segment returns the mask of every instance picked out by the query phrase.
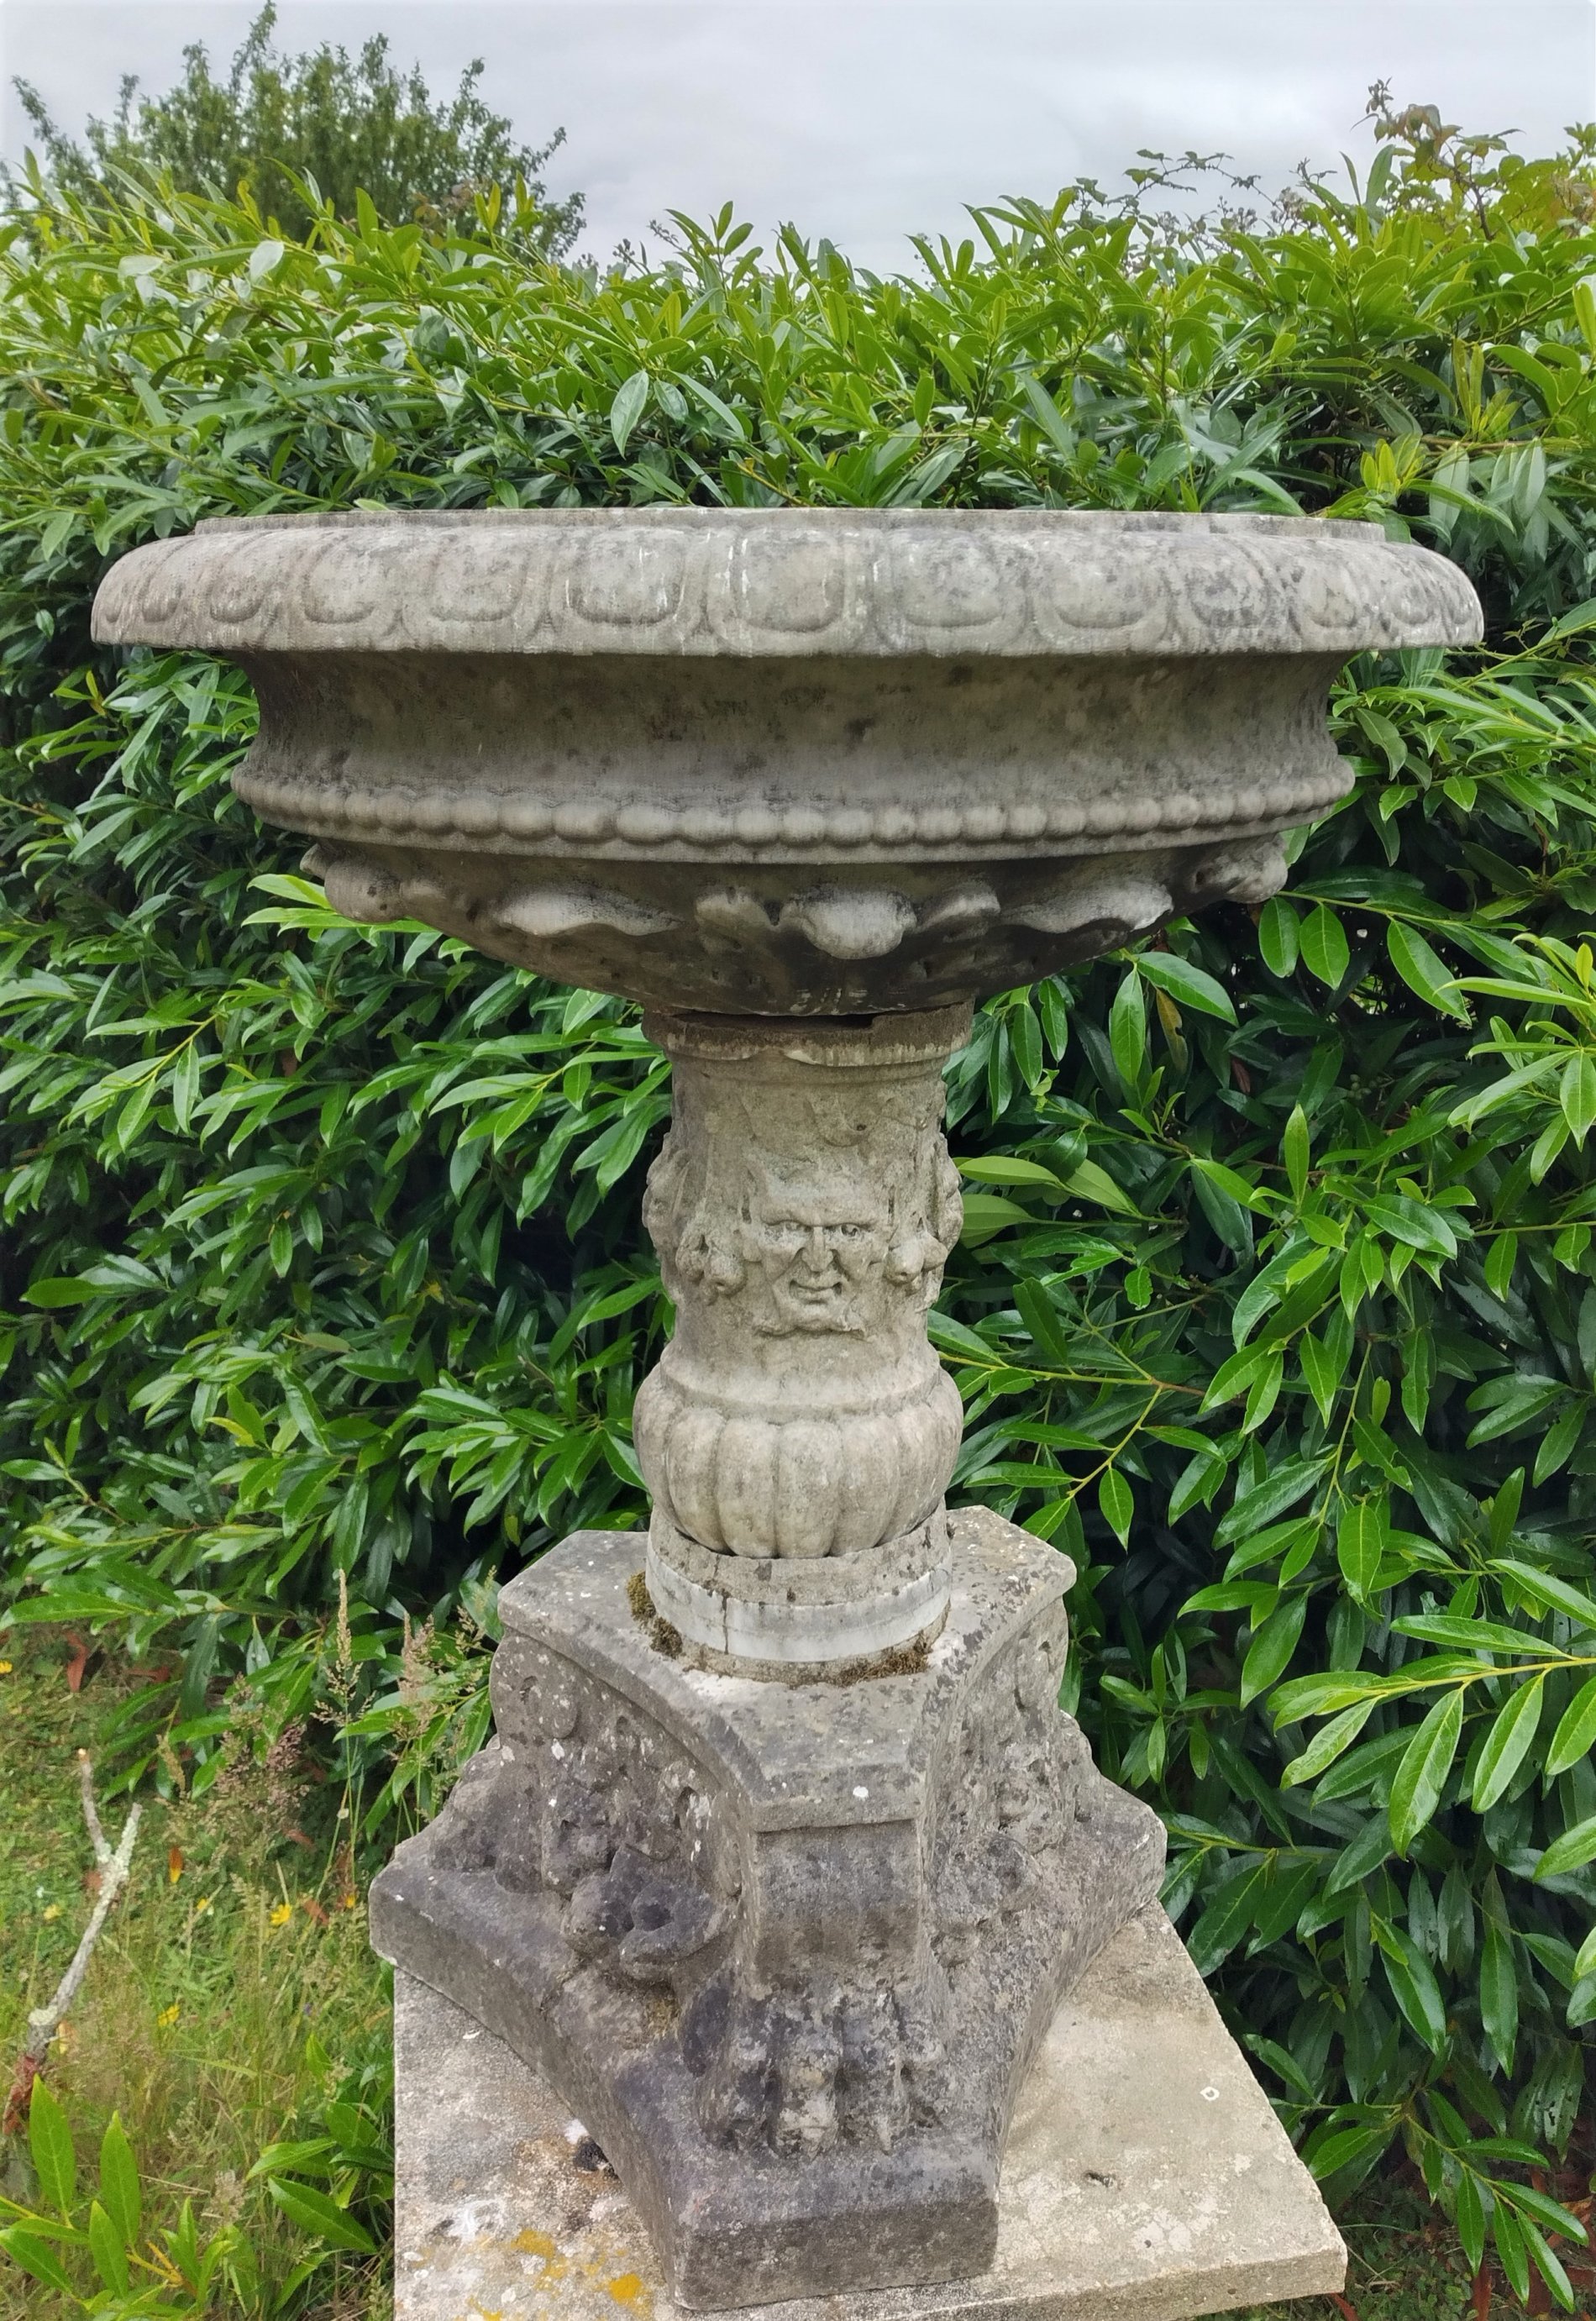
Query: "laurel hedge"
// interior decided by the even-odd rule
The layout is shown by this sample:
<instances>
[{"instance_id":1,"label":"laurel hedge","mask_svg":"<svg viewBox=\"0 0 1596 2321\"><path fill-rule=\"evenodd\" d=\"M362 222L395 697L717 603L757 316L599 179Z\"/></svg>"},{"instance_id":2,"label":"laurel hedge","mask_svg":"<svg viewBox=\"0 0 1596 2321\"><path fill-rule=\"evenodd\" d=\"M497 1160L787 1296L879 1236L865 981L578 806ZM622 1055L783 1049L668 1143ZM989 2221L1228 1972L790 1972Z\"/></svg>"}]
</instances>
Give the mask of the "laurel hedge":
<instances>
[{"instance_id":1,"label":"laurel hedge","mask_svg":"<svg viewBox=\"0 0 1596 2321\"><path fill-rule=\"evenodd\" d=\"M670 1089L630 1008L507 970L422 927L346 923L228 787L255 718L242 677L199 656L96 651L87 608L114 557L214 512L697 502L1295 510L1369 518L1456 557L1487 604L1485 648L1359 660L1334 695L1353 796L1296 848L1287 892L986 1007L948 1085L971 1219L933 1324L968 1405L957 1491L1008 1511L1077 1561L1069 1685L1105 1770L1157 1804L1171 1831L1170 1910L1333 2198L1395 2146L1521 2295L1535 2270L1564 2301L1579 2226L1537 2177L1571 2146L1596 2007L1596 1184L1587 1147L1596 1105L1596 297L1590 147L1524 166L1408 116L1363 188L1305 185L1277 216L1183 226L1086 189L993 207L889 281L785 232L762 253L727 214L620 272L537 261L486 201L450 227L321 220L295 241L251 210L132 186L110 206L36 196L0 233L0 954L4 1572L9 1617L93 1624L157 1670L125 1725L126 1779L204 1782L245 1686L264 1734L317 1715L377 1845L433 1802L483 1726L493 1583L573 1526L643 1519L628 1410L667 1319L638 1205Z\"/></svg>"}]
</instances>

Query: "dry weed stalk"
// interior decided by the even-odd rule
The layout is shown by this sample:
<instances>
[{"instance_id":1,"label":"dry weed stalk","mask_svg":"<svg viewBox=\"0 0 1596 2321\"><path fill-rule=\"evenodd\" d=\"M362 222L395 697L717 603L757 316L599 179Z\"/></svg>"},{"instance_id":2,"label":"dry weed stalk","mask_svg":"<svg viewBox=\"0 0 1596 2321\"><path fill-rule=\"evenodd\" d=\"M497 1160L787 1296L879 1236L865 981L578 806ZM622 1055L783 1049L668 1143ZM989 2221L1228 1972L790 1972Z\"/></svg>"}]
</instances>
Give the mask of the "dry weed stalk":
<instances>
[{"instance_id":1,"label":"dry weed stalk","mask_svg":"<svg viewBox=\"0 0 1596 2321\"><path fill-rule=\"evenodd\" d=\"M114 1849L105 1837L94 1796L91 1761L87 1751L78 1752L78 1770L84 1816L99 1876L96 1904L74 1955L47 2006L29 2013L27 2035L0 2120L0 2134L16 2134L26 2119L32 2084L40 2074L50 2046L83 1983L92 1954L115 1901L127 1879L142 1807L132 1805L120 1838Z\"/></svg>"}]
</instances>

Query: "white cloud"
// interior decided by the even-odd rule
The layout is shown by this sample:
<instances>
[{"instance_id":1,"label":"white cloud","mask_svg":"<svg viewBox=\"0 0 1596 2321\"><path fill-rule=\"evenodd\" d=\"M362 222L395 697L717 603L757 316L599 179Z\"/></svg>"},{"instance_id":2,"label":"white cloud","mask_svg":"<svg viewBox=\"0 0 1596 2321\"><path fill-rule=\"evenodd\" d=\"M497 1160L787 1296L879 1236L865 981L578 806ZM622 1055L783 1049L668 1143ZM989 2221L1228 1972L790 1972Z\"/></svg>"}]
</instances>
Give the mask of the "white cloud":
<instances>
[{"instance_id":1,"label":"white cloud","mask_svg":"<svg viewBox=\"0 0 1596 2321\"><path fill-rule=\"evenodd\" d=\"M787 217L881 269L903 263L908 230L964 233L963 205L1017 190L1044 196L1078 171L1112 180L1140 148L1227 150L1272 189L1307 156L1325 166L1369 141L1356 127L1369 82L1384 76L1402 98L1433 102L1470 127L1518 129L1525 149L1550 150L1568 121L1596 116L1596 15L1589 0L282 0L278 39L292 48L388 32L402 64L419 56L435 87L449 86L471 54L486 58L488 95L533 140L562 121L570 135L553 177L588 195L588 246L602 252L670 206L701 215L729 199L763 232ZM216 59L229 55L254 10L222 0L9 0L4 11L5 71L33 80L67 126L110 107L123 70L158 89L176 75L184 41L204 38ZM8 85L0 132L7 154L20 151L25 125Z\"/></svg>"}]
</instances>

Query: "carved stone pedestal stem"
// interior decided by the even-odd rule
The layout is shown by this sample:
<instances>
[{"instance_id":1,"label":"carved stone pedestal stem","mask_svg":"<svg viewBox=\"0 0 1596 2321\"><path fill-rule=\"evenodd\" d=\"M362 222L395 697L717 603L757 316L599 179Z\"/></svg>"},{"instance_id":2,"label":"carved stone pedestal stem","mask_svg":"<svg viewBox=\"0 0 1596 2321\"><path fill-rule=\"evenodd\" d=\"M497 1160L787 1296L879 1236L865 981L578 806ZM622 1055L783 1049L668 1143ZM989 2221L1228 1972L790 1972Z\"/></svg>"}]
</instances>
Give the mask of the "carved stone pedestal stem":
<instances>
[{"instance_id":1,"label":"carved stone pedestal stem","mask_svg":"<svg viewBox=\"0 0 1596 2321\"><path fill-rule=\"evenodd\" d=\"M644 1024L673 1060L673 1125L651 1173L643 1215L678 1313L674 1336L636 1398L634 1437L653 1503L646 1572L653 1604L702 1664L797 1679L928 1645L947 1614L948 1561L944 1495L961 1442L960 1396L928 1345L925 1318L961 1223L960 1187L941 1133L944 1064L969 1033L967 1009L852 1020L650 1015Z\"/></svg>"}]
</instances>

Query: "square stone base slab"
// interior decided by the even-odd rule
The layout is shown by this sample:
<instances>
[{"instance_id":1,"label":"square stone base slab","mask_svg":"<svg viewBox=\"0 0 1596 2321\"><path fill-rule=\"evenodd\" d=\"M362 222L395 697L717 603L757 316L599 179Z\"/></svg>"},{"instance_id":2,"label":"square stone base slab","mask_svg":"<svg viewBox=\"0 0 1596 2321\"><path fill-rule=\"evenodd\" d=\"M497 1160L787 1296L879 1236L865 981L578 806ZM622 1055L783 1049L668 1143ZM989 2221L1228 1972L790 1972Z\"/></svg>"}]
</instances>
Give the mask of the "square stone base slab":
<instances>
[{"instance_id":1,"label":"square stone base slab","mask_svg":"<svg viewBox=\"0 0 1596 2321\"><path fill-rule=\"evenodd\" d=\"M1322 2201L1162 1910L1153 1905L1121 1929L1062 2005L1018 2102L1003 2163L996 2262L972 2280L749 2307L750 2321L1167 2321L1342 2289L1346 2252ZM614 2177L545 2083L491 2034L412 1975L395 1973L397 2321L686 2321L667 2294L646 2234Z\"/></svg>"}]
</instances>

